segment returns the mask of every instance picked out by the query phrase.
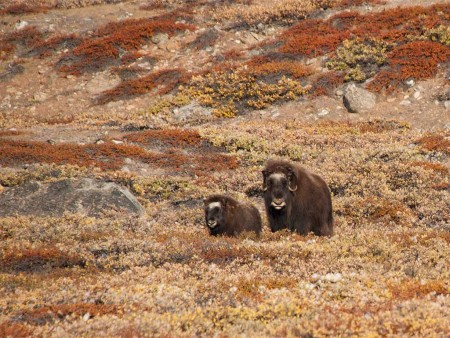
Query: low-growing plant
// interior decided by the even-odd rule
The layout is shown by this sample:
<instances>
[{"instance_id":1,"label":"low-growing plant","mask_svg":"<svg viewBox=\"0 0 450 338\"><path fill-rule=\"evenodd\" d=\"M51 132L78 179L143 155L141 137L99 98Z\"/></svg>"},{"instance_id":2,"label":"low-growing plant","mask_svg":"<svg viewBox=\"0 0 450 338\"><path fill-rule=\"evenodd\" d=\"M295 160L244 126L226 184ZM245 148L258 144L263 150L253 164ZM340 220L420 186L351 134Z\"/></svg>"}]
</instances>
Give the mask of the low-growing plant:
<instances>
[{"instance_id":1,"label":"low-growing plant","mask_svg":"<svg viewBox=\"0 0 450 338\"><path fill-rule=\"evenodd\" d=\"M145 110L144 114L153 115L157 115L167 113L172 109L176 107L181 107L190 103L190 98L186 94L179 93L175 95L167 95L163 97L147 109Z\"/></svg>"},{"instance_id":2,"label":"low-growing plant","mask_svg":"<svg viewBox=\"0 0 450 338\"><path fill-rule=\"evenodd\" d=\"M167 94L172 91L180 85L188 82L186 73L180 69L163 69L138 78L126 80L124 81L114 88L103 92L95 99L95 104L104 104L113 101L121 100L155 91L157 94L162 95Z\"/></svg>"},{"instance_id":3,"label":"low-growing plant","mask_svg":"<svg viewBox=\"0 0 450 338\"><path fill-rule=\"evenodd\" d=\"M392 48L390 44L380 40L373 39L369 39L362 41L358 39L352 40L344 40L341 46L336 49L335 56L326 63L326 67L338 71L344 71L345 75L344 80L349 81L363 82L368 78L372 77L380 67L386 63L388 50Z\"/></svg>"},{"instance_id":4,"label":"low-growing plant","mask_svg":"<svg viewBox=\"0 0 450 338\"><path fill-rule=\"evenodd\" d=\"M413 41L394 48L392 52L388 54L388 61L389 69L383 70L376 75L374 79L369 85L370 89L376 91L386 90L388 92L392 92L399 86L403 84L405 80L412 79L423 80L436 75L439 65L450 60L450 48L439 43L430 41Z\"/></svg>"},{"instance_id":5,"label":"low-growing plant","mask_svg":"<svg viewBox=\"0 0 450 338\"><path fill-rule=\"evenodd\" d=\"M258 80L257 76L253 75L243 68L231 72L220 72L210 73L204 76L194 76L186 87L185 92L200 103L207 106L215 108L214 113L220 117L234 117L245 108L262 109L268 107L269 105L279 101L293 100L307 93L310 89L308 86L304 87L297 81L283 76L274 83L269 83Z\"/></svg>"},{"instance_id":6,"label":"low-growing plant","mask_svg":"<svg viewBox=\"0 0 450 338\"><path fill-rule=\"evenodd\" d=\"M120 59L124 53L134 52L155 34L160 33L166 33L173 36L176 32L187 30L191 30L195 27L187 24L176 23L168 19L154 18L145 18L141 19L129 19L118 22L108 24L98 29L92 37L85 38L82 42L66 55L61 58L58 62L57 67L61 72L78 75L84 72L93 72L101 70L111 64L116 65L120 64Z\"/></svg>"}]
</instances>

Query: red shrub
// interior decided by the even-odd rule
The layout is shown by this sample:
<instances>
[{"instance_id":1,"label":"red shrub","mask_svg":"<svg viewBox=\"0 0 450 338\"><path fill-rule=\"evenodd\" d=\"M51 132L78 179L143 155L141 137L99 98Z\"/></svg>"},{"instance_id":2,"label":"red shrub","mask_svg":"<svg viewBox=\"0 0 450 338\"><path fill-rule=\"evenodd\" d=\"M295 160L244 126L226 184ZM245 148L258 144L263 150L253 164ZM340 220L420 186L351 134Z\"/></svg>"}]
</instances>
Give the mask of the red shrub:
<instances>
[{"instance_id":1,"label":"red shrub","mask_svg":"<svg viewBox=\"0 0 450 338\"><path fill-rule=\"evenodd\" d=\"M370 83L369 88L375 91L380 91L386 89L389 93L404 81L411 78L418 79L427 79L437 74L439 64L450 60L450 48L439 43L428 41L415 41L400 46L394 49L390 54L388 59L389 69L383 70L375 76L374 81Z\"/></svg>"},{"instance_id":2,"label":"red shrub","mask_svg":"<svg viewBox=\"0 0 450 338\"><path fill-rule=\"evenodd\" d=\"M0 260L0 270L3 271L32 272L39 272L43 270L47 270L49 268L67 268L75 266L85 266L85 261L80 257L65 253L54 247L41 247L41 248L14 250L15 251L6 252Z\"/></svg>"},{"instance_id":3,"label":"red shrub","mask_svg":"<svg viewBox=\"0 0 450 338\"><path fill-rule=\"evenodd\" d=\"M331 96L336 88L344 83L344 76L338 72L331 71L323 74L320 74L317 78L313 80L312 88L310 93L314 97L325 95Z\"/></svg>"},{"instance_id":4,"label":"red shrub","mask_svg":"<svg viewBox=\"0 0 450 338\"><path fill-rule=\"evenodd\" d=\"M303 20L286 31L280 36L284 43L279 50L283 53L288 53L310 56L322 55L334 50L343 40L351 37L368 38L376 38L398 43L407 42L410 36L422 34L424 28L430 28L440 24L444 24L450 22L450 5L439 4L427 7L405 7L370 13L362 15L357 12L346 12L335 15L326 20L314 19Z\"/></svg>"},{"instance_id":5,"label":"red shrub","mask_svg":"<svg viewBox=\"0 0 450 338\"><path fill-rule=\"evenodd\" d=\"M46 11L47 8L42 6L31 6L24 3L19 3L21 4L14 4L9 6L2 10L0 10L0 14L19 15L24 14L37 13Z\"/></svg>"},{"instance_id":6,"label":"red shrub","mask_svg":"<svg viewBox=\"0 0 450 338\"><path fill-rule=\"evenodd\" d=\"M14 316L21 319L19 320L34 325L44 325L48 323L52 323L58 320L64 319L66 317L71 315L77 317L81 317L89 312L90 318L105 315L112 315L121 316L121 312L119 307L115 305L111 305L90 303L76 303L72 304L61 304L45 306L32 310L21 311Z\"/></svg>"},{"instance_id":7,"label":"red shrub","mask_svg":"<svg viewBox=\"0 0 450 338\"><path fill-rule=\"evenodd\" d=\"M164 69L139 78L127 80L123 82L114 88L103 92L96 100L96 104L104 104L113 101L120 100L134 96L147 93L156 90L158 94L163 95L168 93L177 87L178 85L186 83L188 79L183 70L177 69Z\"/></svg>"},{"instance_id":8,"label":"red shrub","mask_svg":"<svg viewBox=\"0 0 450 338\"><path fill-rule=\"evenodd\" d=\"M102 69L111 62L118 60L121 50L128 52L137 50L153 35L160 32L172 35L176 32L188 29L193 30L194 26L185 24L177 23L168 19L161 20L142 18L144 19L130 19L118 22L110 23L98 29L93 38L87 38L70 53L59 60L58 64L59 70L66 73L79 74L88 71L97 71Z\"/></svg>"},{"instance_id":9,"label":"red shrub","mask_svg":"<svg viewBox=\"0 0 450 338\"><path fill-rule=\"evenodd\" d=\"M274 60L270 60L270 58L265 56L258 56L253 58L247 62L248 70L249 73L256 76L279 75L287 75L296 78L301 78L311 74L312 70L307 67L302 63L298 61L286 60L278 61Z\"/></svg>"},{"instance_id":10,"label":"red shrub","mask_svg":"<svg viewBox=\"0 0 450 338\"><path fill-rule=\"evenodd\" d=\"M450 133L446 133L443 135L435 133L431 133L424 136L417 141L418 145L419 143L423 149L430 151L441 151L450 154Z\"/></svg>"},{"instance_id":11,"label":"red shrub","mask_svg":"<svg viewBox=\"0 0 450 338\"><path fill-rule=\"evenodd\" d=\"M14 323L10 322L4 322L0 324L0 337L13 337L18 338L25 337L29 337L32 335L33 331L29 328L21 324Z\"/></svg>"},{"instance_id":12,"label":"red shrub","mask_svg":"<svg viewBox=\"0 0 450 338\"><path fill-rule=\"evenodd\" d=\"M198 132L189 130L175 129L160 129L156 130L150 130L128 134L124 136L126 140L147 145L160 145L173 147L188 146L192 146L197 147L201 146L202 139Z\"/></svg>"},{"instance_id":13,"label":"red shrub","mask_svg":"<svg viewBox=\"0 0 450 338\"><path fill-rule=\"evenodd\" d=\"M317 19L308 19L302 21L286 31L282 34L281 38L285 41L284 45L280 48L280 52L284 53L305 55L306 56L313 56L322 55L325 53L333 51L340 45L342 41L350 37L350 32L340 30L332 26L331 22Z\"/></svg>"},{"instance_id":14,"label":"red shrub","mask_svg":"<svg viewBox=\"0 0 450 338\"><path fill-rule=\"evenodd\" d=\"M237 169L237 158L219 153L214 148L210 148L206 145L196 145L200 141L195 132L183 131L160 131L155 134L169 147L156 152L151 152L134 145L118 145L109 143L84 145L72 144L63 144L51 145L45 142L17 141L0 139L0 165L8 166L19 165L27 163L44 163L69 164L88 167L93 166L108 170L119 170L124 164L124 159L129 158L183 174L201 176L223 170ZM130 138L140 141L147 142L146 137L132 134L128 134ZM185 150L193 150L186 147L194 147L195 153L191 154Z\"/></svg>"},{"instance_id":15,"label":"red shrub","mask_svg":"<svg viewBox=\"0 0 450 338\"><path fill-rule=\"evenodd\" d=\"M78 35L74 34L69 34L67 35L57 35L45 40L38 41L34 44L31 52L36 54L40 57L50 56L54 51L64 48L72 48L81 43L82 39Z\"/></svg>"}]
</instances>

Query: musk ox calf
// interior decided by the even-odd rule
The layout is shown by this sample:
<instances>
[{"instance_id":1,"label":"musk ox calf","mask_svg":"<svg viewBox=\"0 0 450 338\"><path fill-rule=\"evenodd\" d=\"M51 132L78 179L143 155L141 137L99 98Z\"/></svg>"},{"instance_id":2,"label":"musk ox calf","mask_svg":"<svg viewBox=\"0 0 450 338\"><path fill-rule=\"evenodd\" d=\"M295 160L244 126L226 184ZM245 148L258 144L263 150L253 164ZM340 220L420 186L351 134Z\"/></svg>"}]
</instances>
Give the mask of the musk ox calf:
<instances>
[{"instance_id":1,"label":"musk ox calf","mask_svg":"<svg viewBox=\"0 0 450 338\"><path fill-rule=\"evenodd\" d=\"M333 226L332 207L330 190L322 178L317 175L310 172L296 164L281 160L269 160L263 172L263 179L264 201L270 227L273 232L285 228L303 235L308 234L311 230L315 235L326 236L332 236L333 232Z\"/></svg>"},{"instance_id":2,"label":"musk ox calf","mask_svg":"<svg viewBox=\"0 0 450 338\"><path fill-rule=\"evenodd\" d=\"M216 236L222 234L230 236L236 236L245 231L250 231L255 232L259 237L262 227L262 223L259 211L252 205L241 203L228 196L222 195L212 195L205 199L204 200L205 221L211 235Z\"/></svg>"}]
</instances>

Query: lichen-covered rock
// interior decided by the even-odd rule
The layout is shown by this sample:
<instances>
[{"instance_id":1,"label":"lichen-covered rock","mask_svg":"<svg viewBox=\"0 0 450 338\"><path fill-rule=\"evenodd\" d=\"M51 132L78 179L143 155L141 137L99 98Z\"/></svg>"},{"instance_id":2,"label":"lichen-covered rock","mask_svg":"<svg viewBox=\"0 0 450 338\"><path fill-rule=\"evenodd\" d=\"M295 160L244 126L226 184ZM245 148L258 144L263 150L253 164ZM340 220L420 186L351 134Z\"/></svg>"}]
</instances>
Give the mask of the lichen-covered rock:
<instances>
[{"instance_id":1,"label":"lichen-covered rock","mask_svg":"<svg viewBox=\"0 0 450 338\"><path fill-rule=\"evenodd\" d=\"M5 190L0 193L0 216L25 215L48 216L58 216L62 215L66 212L84 214L88 216L98 216L105 212L113 210L117 211L122 210L127 213L136 214L144 214L144 209L129 190L117 184L110 182L104 182L86 178L85 179L75 180L67 179L44 184L39 182L33 181Z\"/></svg>"},{"instance_id":2,"label":"lichen-covered rock","mask_svg":"<svg viewBox=\"0 0 450 338\"><path fill-rule=\"evenodd\" d=\"M374 107L376 102L376 95L360 87L353 83L350 83L345 89L343 99L344 106L346 107L349 112L354 113L366 112Z\"/></svg>"}]
</instances>

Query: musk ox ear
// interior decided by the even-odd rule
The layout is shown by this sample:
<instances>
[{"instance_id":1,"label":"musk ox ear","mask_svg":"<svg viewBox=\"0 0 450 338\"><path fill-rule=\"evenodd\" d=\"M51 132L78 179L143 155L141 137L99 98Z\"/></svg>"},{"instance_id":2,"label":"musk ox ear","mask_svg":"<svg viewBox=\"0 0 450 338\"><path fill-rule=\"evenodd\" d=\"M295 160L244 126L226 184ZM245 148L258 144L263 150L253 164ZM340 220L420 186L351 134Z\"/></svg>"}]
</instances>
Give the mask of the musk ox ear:
<instances>
[{"instance_id":1,"label":"musk ox ear","mask_svg":"<svg viewBox=\"0 0 450 338\"><path fill-rule=\"evenodd\" d=\"M295 173L292 169L293 168L289 168L288 170L288 174L287 176L289 184L289 190L292 192L296 191L298 188L297 181L297 177Z\"/></svg>"}]
</instances>

